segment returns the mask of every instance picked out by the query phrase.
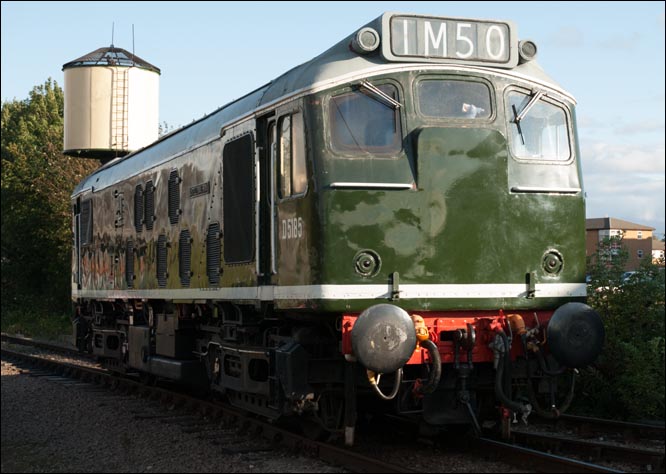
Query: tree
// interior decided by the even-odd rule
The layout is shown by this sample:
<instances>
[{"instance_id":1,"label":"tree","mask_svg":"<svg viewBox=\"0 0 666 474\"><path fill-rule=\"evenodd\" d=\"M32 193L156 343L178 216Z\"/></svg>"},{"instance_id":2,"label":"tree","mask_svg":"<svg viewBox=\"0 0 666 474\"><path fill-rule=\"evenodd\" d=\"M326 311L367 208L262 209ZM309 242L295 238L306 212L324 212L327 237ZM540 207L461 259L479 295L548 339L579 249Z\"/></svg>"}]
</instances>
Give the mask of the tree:
<instances>
[{"instance_id":1,"label":"tree","mask_svg":"<svg viewBox=\"0 0 666 474\"><path fill-rule=\"evenodd\" d=\"M593 366L581 370L582 376L575 404L582 413L615 418L620 417L635 420L664 417L665 335L665 284L663 267L652 263L650 258L643 259L640 269L629 280L623 280L624 265L628 256L621 237L608 238L600 242L596 253L589 259L588 269L591 279L588 289L588 303L599 312L605 326L606 336L603 352Z\"/></svg>"},{"instance_id":2,"label":"tree","mask_svg":"<svg viewBox=\"0 0 666 474\"><path fill-rule=\"evenodd\" d=\"M3 102L1 112L1 128L0 151L2 163L1 198L2 313L9 309L26 308L35 312L46 310L53 312L70 311L72 221L69 197L76 183L100 165L97 161L74 158L63 155L64 94L57 83L50 78L44 84L34 87L27 100Z\"/></svg>"},{"instance_id":3,"label":"tree","mask_svg":"<svg viewBox=\"0 0 666 474\"><path fill-rule=\"evenodd\" d=\"M162 138L162 136L166 135L174 130L174 126L170 125L165 121L158 123L158 137Z\"/></svg>"}]
</instances>

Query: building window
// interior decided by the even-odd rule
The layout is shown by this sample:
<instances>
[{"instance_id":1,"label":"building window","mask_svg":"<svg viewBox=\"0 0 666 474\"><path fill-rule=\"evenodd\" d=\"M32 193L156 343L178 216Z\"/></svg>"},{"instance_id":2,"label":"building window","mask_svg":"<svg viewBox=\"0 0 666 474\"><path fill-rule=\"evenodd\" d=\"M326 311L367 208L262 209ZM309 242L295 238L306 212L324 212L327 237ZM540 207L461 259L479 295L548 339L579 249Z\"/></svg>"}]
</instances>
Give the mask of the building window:
<instances>
[{"instance_id":1,"label":"building window","mask_svg":"<svg viewBox=\"0 0 666 474\"><path fill-rule=\"evenodd\" d=\"M641 249L637 250L637 255L639 259L643 258L643 254L644 256L643 250L639 250Z\"/></svg>"},{"instance_id":2,"label":"building window","mask_svg":"<svg viewBox=\"0 0 666 474\"><path fill-rule=\"evenodd\" d=\"M642 239L642 231L637 231L637 239Z\"/></svg>"},{"instance_id":3,"label":"building window","mask_svg":"<svg viewBox=\"0 0 666 474\"><path fill-rule=\"evenodd\" d=\"M613 240L610 245L610 252L612 256L619 256L622 248L621 242L617 240Z\"/></svg>"}]
</instances>

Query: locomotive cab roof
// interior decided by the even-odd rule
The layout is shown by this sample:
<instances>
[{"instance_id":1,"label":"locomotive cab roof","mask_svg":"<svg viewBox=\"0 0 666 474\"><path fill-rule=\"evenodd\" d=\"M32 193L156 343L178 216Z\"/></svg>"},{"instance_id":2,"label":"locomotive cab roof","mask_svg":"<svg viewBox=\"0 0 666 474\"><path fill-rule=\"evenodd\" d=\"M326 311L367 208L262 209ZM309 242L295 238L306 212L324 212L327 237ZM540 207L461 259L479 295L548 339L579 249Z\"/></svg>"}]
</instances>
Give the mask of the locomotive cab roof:
<instances>
[{"instance_id":1,"label":"locomotive cab roof","mask_svg":"<svg viewBox=\"0 0 666 474\"><path fill-rule=\"evenodd\" d=\"M73 197L89 189L99 190L151 167L155 164L195 145L207 142L220 136L221 128L278 104L285 99L326 89L340 83L359 81L385 72L427 64L504 74L532 82L557 93L575 104L575 99L547 75L534 59L537 47L530 41L518 42L516 29L513 23L505 21L473 20L386 12L357 30L313 59L291 69L263 86L199 119L164 136L153 143L128 155L116 158L102 166L77 186L73 193ZM473 46L485 50L472 59L456 57L445 46L447 30L451 30L455 25L468 25L478 33ZM498 47L493 51L492 39L501 31L504 35L506 54L496 61ZM435 44L443 51L426 51L418 42ZM485 39L478 40L479 32L485 32ZM411 36L404 33L411 31Z\"/></svg>"}]
</instances>

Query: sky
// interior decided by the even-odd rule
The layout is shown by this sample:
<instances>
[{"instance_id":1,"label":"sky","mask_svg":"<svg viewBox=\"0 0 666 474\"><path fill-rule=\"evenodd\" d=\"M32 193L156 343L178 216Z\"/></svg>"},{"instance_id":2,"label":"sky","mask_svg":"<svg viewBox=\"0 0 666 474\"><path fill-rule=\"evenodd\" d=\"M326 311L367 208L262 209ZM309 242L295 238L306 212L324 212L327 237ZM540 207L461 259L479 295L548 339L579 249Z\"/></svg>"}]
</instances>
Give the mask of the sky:
<instances>
[{"instance_id":1,"label":"sky","mask_svg":"<svg viewBox=\"0 0 666 474\"><path fill-rule=\"evenodd\" d=\"M514 21L520 39L530 39L538 45L537 62L556 82L576 98L587 217L613 217L656 228L655 233L662 237L665 229L665 131L664 2L515 2L509 1L473 2L365 1L343 2L178 2L63 2L59 1L35 2L1 1L1 88L2 102L27 99L31 90L51 77L61 86L65 85L62 65L97 49L112 45L129 51L161 69L159 122L177 129L258 88L288 70L311 59L386 11L457 17Z\"/></svg>"}]
</instances>

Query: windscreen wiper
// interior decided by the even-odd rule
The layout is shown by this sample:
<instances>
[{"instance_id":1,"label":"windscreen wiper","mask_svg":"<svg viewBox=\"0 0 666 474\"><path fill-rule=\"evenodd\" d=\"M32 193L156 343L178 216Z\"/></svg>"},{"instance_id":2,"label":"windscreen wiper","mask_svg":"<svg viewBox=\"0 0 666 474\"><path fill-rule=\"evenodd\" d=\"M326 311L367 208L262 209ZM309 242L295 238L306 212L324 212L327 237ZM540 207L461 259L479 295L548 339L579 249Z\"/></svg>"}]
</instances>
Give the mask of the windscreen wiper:
<instances>
[{"instance_id":1,"label":"windscreen wiper","mask_svg":"<svg viewBox=\"0 0 666 474\"><path fill-rule=\"evenodd\" d=\"M523 135L520 123L522 119L526 116L529 111L544 94L544 91L537 91L531 98L527 104L520 113L518 113L515 105L511 105L514 113L514 122L516 125L523 145L525 145L524 135Z\"/></svg>"},{"instance_id":2,"label":"windscreen wiper","mask_svg":"<svg viewBox=\"0 0 666 474\"><path fill-rule=\"evenodd\" d=\"M396 109L402 106L402 104L394 99L384 92L378 88L367 81L363 81L360 83L360 87L365 89L372 93L375 98L394 109Z\"/></svg>"}]
</instances>

